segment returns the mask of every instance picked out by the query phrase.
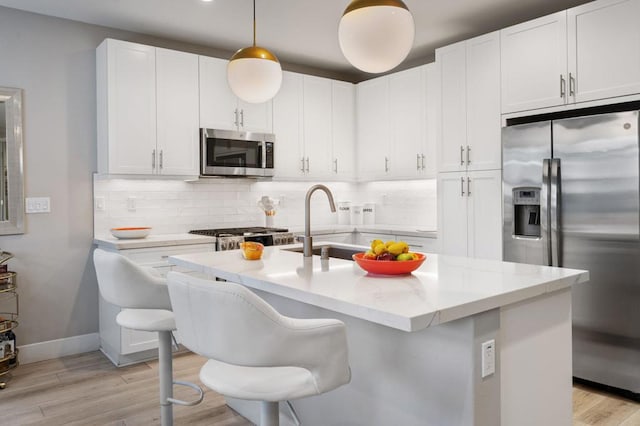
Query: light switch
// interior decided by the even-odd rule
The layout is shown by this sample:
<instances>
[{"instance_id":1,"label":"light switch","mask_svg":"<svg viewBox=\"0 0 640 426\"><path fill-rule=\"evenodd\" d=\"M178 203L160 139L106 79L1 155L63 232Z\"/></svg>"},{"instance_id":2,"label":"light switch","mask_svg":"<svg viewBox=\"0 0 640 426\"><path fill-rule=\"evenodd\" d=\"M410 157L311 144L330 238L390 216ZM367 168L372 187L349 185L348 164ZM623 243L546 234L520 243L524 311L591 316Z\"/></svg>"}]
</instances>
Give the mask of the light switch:
<instances>
[{"instance_id":1,"label":"light switch","mask_svg":"<svg viewBox=\"0 0 640 426\"><path fill-rule=\"evenodd\" d=\"M134 196L128 196L127 199L127 207L128 211L136 211L136 197Z\"/></svg>"},{"instance_id":2,"label":"light switch","mask_svg":"<svg viewBox=\"0 0 640 426\"><path fill-rule=\"evenodd\" d=\"M50 213L50 197L29 197L25 199L26 209L25 207L26 213Z\"/></svg>"},{"instance_id":3,"label":"light switch","mask_svg":"<svg viewBox=\"0 0 640 426\"><path fill-rule=\"evenodd\" d=\"M105 197L101 196L99 196L94 198L95 205L94 207L96 211L104 211L105 209Z\"/></svg>"}]
</instances>

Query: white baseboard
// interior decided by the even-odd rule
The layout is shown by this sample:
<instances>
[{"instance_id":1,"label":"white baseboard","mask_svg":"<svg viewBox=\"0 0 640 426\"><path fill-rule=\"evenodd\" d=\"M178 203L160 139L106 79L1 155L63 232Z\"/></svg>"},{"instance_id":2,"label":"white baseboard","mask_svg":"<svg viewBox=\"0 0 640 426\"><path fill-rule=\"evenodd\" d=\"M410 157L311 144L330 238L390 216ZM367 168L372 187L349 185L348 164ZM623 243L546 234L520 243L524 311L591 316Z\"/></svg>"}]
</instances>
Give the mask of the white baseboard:
<instances>
[{"instance_id":1,"label":"white baseboard","mask_svg":"<svg viewBox=\"0 0 640 426\"><path fill-rule=\"evenodd\" d=\"M37 343L19 346L19 360L20 364L25 364L57 358L70 355L94 351L98 350L100 346L100 341L98 333L87 334Z\"/></svg>"}]
</instances>

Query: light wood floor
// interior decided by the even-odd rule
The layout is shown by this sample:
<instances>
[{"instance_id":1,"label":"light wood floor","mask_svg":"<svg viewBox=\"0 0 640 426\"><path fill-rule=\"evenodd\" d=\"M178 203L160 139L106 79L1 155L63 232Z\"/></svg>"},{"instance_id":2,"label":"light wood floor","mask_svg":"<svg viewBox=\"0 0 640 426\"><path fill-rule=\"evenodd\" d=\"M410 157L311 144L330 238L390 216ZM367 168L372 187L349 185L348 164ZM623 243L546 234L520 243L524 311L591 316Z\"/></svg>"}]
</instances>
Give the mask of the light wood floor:
<instances>
[{"instance_id":1,"label":"light wood floor","mask_svg":"<svg viewBox=\"0 0 640 426\"><path fill-rule=\"evenodd\" d=\"M6 389L0 391L0 425L114 425L122 426L159 424L159 405L157 393L157 361L149 362L116 369L99 351L20 366L14 371ZM573 392L574 410L574 426L640 426L640 404L632 401L591 389L581 385L576 385ZM227 407L222 397L202 386L206 391L203 403L194 407L174 406L175 425L250 426L249 422ZM174 356L174 378L199 383L198 372L205 359L193 354L183 354ZM194 396L192 392L175 387L176 397L188 400Z\"/></svg>"}]
</instances>

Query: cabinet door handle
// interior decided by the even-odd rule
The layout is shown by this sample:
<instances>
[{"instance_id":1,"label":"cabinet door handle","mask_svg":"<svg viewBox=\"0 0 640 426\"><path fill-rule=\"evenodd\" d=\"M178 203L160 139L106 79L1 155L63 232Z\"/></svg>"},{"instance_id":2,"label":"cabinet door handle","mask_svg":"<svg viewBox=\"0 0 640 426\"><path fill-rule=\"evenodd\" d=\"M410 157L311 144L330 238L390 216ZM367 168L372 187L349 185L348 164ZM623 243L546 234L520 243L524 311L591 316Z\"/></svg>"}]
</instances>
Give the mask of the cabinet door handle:
<instances>
[{"instance_id":1,"label":"cabinet door handle","mask_svg":"<svg viewBox=\"0 0 640 426\"><path fill-rule=\"evenodd\" d=\"M385 156L385 172L388 172L389 170L389 169L388 165L389 161L388 157Z\"/></svg>"},{"instance_id":2,"label":"cabinet door handle","mask_svg":"<svg viewBox=\"0 0 640 426\"><path fill-rule=\"evenodd\" d=\"M244 110L242 110L244 109L240 110L240 126L243 127L244 127Z\"/></svg>"},{"instance_id":3,"label":"cabinet door handle","mask_svg":"<svg viewBox=\"0 0 640 426\"><path fill-rule=\"evenodd\" d=\"M566 91L566 82L564 77L561 73L560 78L560 97L563 98L565 97Z\"/></svg>"},{"instance_id":4,"label":"cabinet door handle","mask_svg":"<svg viewBox=\"0 0 640 426\"><path fill-rule=\"evenodd\" d=\"M155 148L152 152L152 171L155 171L156 165L156 152Z\"/></svg>"},{"instance_id":5,"label":"cabinet door handle","mask_svg":"<svg viewBox=\"0 0 640 426\"><path fill-rule=\"evenodd\" d=\"M237 110L237 107L234 111L235 120L234 121L234 125L237 127L239 127L238 108Z\"/></svg>"},{"instance_id":6,"label":"cabinet door handle","mask_svg":"<svg viewBox=\"0 0 640 426\"><path fill-rule=\"evenodd\" d=\"M467 165L469 165L471 164L470 155L471 149L469 145L467 145L467 152L466 157L467 161Z\"/></svg>"},{"instance_id":7,"label":"cabinet door handle","mask_svg":"<svg viewBox=\"0 0 640 426\"><path fill-rule=\"evenodd\" d=\"M305 160L303 156L301 159L301 167L300 171L304 173L305 171Z\"/></svg>"},{"instance_id":8,"label":"cabinet door handle","mask_svg":"<svg viewBox=\"0 0 640 426\"><path fill-rule=\"evenodd\" d=\"M421 156L421 166L422 170L425 170L426 166L425 165L425 156L423 153Z\"/></svg>"},{"instance_id":9,"label":"cabinet door handle","mask_svg":"<svg viewBox=\"0 0 640 426\"><path fill-rule=\"evenodd\" d=\"M463 166L464 164L464 157L463 159L464 153L464 148L461 144L460 149L460 165Z\"/></svg>"},{"instance_id":10,"label":"cabinet door handle","mask_svg":"<svg viewBox=\"0 0 640 426\"><path fill-rule=\"evenodd\" d=\"M575 79L572 74L573 73L569 73L569 95L571 96L575 96Z\"/></svg>"},{"instance_id":11,"label":"cabinet door handle","mask_svg":"<svg viewBox=\"0 0 640 426\"><path fill-rule=\"evenodd\" d=\"M471 182L470 178L467 178L467 196L471 196L470 183Z\"/></svg>"},{"instance_id":12,"label":"cabinet door handle","mask_svg":"<svg viewBox=\"0 0 640 426\"><path fill-rule=\"evenodd\" d=\"M416 168L419 172L421 169L421 159L420 154L417 154L416 156L416 160L417 162L416 164Z\"/></svg>"},{"instance_id":13,"label":"cabinet door handle","mask_svg":"<svg viewBox=\"0 0 640 426\"><path fill-rule=\"evenodd\" d=\"M306 160L306 172L309 173L309 157L307 157Z\"/></svg>"},{"instance_id":14,"label":"cabinet door handle","mask_svg":"<svg viewBox=\"0 0 640 426\"><path fill-rule=\"evenodd\" d=\"M460 178L461 182L461 196L464 196L465 192L464 191L464 177L462 177Z\"/></svg>"},{"instance_id":15,"label":"cabinet door handle","mask_svg":"<svg viewBox=\"0 0 640 426\"><path fill-rule=\"evenodd\" d=\"M163 151L161 148L159 155L159 169L162 170L163 168Z\"/></svg>"},{"instance_id":16,"label":"cabinet door handle","mask_svg":"<svg viewBox=\"0 0 640 426\"><path fill-rule=\"evenodd\" d=\"M338 173L338 159L336 159L338 158L334 159L334 173Z\"/></svg>"}]
</instances>

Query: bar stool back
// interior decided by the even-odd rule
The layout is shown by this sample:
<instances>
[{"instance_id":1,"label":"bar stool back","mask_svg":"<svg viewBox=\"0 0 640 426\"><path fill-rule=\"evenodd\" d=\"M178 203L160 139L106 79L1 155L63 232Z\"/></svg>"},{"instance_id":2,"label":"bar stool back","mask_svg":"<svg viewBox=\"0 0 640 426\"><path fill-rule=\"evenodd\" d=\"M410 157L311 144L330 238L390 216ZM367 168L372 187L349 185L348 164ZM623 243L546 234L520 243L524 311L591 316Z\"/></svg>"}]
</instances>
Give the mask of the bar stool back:
<instances>
[{"instance_id":1,"label":"bar stool back","mask_svg":"<svg viewBox=\"0 0 640 426\"><path fill-rule=\"evenodd\" d=\"M196 385L191 383L172 380L172 353L171 348L172 332L176 329L174 316L171 307L166 280L153 274L146 269L119 254L110 252L97 248L94 252L94 261L100 294L106 301L124 309L116 316L116 321L120 326L131 329L154 332L158 332L159 340L159 378L161 414L161 426L169 426L173 424L173 415L172 404L187 405L194 405L200 403L203 398L203 391ZM199 393L198 399L189 402L173 399L173 383L191 387Z\"/></svg>"},{"instance_id":2,"label":"bar stool back","mask_svg":"<svg viewBox=\"0 0 640 426\"><path fill-rule=\"evenodd\" d=\"M200 379L208 387L223 395L241 399L261 401L261 426L279 425L278 402L324 393L350 382L350 373L345 324L335 319L296 319L284 316L255 294L245 287L234 283L205 280L177 272L169 272L168 285L177 325L181 332L182 342L189 349L209 359L200 372Z\"/></svg>"}]
</instances>

